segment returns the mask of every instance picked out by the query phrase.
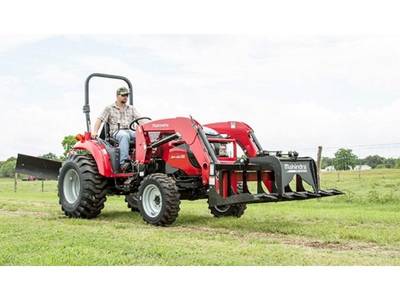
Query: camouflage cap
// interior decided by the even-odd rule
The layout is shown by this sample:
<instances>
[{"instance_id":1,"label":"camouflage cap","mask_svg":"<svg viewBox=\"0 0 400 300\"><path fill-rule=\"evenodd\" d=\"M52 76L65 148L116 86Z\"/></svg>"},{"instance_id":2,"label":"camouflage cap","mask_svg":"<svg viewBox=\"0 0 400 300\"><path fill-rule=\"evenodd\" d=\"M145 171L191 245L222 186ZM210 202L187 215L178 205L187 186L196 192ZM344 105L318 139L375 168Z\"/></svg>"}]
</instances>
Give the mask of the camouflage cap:
<instances>
[{"instance_id":1,"label":"camouflage cap","mask_svg":"<svg viewBox=\"0 0 400 300\"><path fill-rule=\"evenodd\" d=\"M123 95L128 94L130 93L128 89L125 87L121 87L117 89L116 94L119 95Z\"/></svg>"}]
</instances>

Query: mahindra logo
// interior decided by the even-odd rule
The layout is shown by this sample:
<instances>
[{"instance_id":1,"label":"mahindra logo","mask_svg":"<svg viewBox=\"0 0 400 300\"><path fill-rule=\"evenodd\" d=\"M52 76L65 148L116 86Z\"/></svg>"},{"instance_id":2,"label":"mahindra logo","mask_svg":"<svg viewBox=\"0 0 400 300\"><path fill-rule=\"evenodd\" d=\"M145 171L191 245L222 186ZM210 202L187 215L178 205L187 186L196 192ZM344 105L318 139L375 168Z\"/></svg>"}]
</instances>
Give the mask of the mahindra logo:
<instances>
[{"instance_id":1,"label":"mahindra logo","mask_svg":"<svg viewBox=\"0 0 400 300\"><path fill-rule=\"evenodd\" d=\"M306 164L290 163L285 163L284 165L284 169L289 173L300 173L307 172L307 166Z\"/></svg>"},{"instance_id":2,"label":"mahindra logo","mask_svg":"<svg viewBox=\"0 0 400 300\"><path fill-rule=\"evenodd\" d=\"M169 127L169 124L162 123L160 124L153 124L151 125L155 128L160 128Z\"/></svg>"}]
</instances>

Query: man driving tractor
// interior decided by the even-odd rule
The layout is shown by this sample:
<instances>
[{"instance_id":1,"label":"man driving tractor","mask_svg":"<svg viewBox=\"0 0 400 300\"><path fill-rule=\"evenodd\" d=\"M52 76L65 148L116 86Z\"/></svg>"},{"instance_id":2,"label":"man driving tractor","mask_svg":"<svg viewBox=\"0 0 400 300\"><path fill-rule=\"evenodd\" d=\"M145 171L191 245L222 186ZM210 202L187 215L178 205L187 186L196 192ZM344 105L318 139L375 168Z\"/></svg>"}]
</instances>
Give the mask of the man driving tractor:
<instances>
[{"instance_id":1,"label":"man driving tractor","mask_svg":"<svg viewBox=\"0 0 400 300\"><path fill-rule=\"evenodd\" d=\"M129 142L135 140L135 132L129 129L129 126L132 121L140 116L135 108L127 103L130 91L126 87L122 87L116 90L116 101L112 104L107 106L96 120L92 134L93 138L97 137L99 129L102 123L105 122L109 124L110 131L110 135L118 141L120 152L120 165L123 172L128 170L131 165L129 155Z\"/></svg>"},{"instance_id":2,"label":"man driving tractor","mask_svg":"<svg viewBox=\"0 0 400 300\"><path fill-rule=\"evenodd\" d=\"M296 152L268 151L263 149L250 126L241 121L224 121L202 125L191 117L181 117L153 120L147 117L137 118L138 112L133 108L132 85L128 78L122 76L99 73L93 73L85 80L85 100L83 110L86 117L86 131L76 136L77 141L67 159L63 162L19 154L17 160L15 169L17 173L58 180L59 201L62 211L69 217L90 219L98 216L103 208L108 195L125 195L125 200L132 211L139 211L146 222L158 226L166 226L172 224L178 216L181 199L208 199L208 205L212 214L217 217L233 216L238 217L242 216L246 208L247 204L302 200L339 195L344 193L335 189L321 190L316 161L309 157L300 157ZM106 107L98 118L92 131L90 120L89 81L94 77L124 80L130 89L122 88L118 89L116 102ZM136 145L135 154L129 155L129 142L135 138L135 125L140 124L140 129L136 133ZM107 126L97 139L91 138L97 136L102 123ZM242 149L245 155L239 156L236 149ZM141 121L146 119L150 122L143 125ZM232 151L227 154L228 144ZM120 161L123 166L121 173ZM257 188L250 191L249 187Z\"/></svg>"}]
</instances>

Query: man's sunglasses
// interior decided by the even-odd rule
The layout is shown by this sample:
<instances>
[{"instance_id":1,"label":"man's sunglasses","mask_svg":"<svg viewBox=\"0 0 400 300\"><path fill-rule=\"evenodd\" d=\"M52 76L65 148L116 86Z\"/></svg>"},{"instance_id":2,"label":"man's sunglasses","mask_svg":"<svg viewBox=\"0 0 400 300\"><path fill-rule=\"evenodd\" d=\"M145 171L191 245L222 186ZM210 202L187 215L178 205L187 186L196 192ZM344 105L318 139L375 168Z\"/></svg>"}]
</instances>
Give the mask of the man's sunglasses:
<instances>
[{"instance_id":1,"label":"man's sunglasses","mask_svg":"<svg viewBox=\"0 0 400 300\"><path fill-rule=\"evenodd\" d=\"M121 94L120 96L124 97L128 97L129 94Z\"/></svg>"}]
</instances>

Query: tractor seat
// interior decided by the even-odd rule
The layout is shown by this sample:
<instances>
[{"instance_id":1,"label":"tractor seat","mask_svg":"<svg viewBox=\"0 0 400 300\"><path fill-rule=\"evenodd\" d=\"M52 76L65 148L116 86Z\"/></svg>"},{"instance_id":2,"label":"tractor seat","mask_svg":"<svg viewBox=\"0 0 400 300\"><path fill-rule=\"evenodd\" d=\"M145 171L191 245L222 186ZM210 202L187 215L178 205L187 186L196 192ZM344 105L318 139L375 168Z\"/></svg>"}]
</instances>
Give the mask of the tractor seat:
<instances>
[{"instance_id":1,"label":"tractor seat","mask_svg":"<svg viewBox=\"0 0 400 300\"><path fill-rule=\"evenodd\" d=\"M111 145L115 147L118 145L118 141L116 138L112 137L110 133L110 129L109 124L105 122L100 134L99 137L110 144ZM130 140L129 144L130 152L133 148L134 149L135 142L132 140Z\"/></svg>"}]
</instances>

